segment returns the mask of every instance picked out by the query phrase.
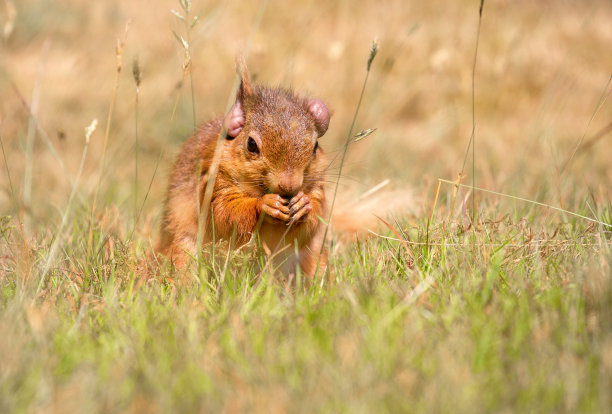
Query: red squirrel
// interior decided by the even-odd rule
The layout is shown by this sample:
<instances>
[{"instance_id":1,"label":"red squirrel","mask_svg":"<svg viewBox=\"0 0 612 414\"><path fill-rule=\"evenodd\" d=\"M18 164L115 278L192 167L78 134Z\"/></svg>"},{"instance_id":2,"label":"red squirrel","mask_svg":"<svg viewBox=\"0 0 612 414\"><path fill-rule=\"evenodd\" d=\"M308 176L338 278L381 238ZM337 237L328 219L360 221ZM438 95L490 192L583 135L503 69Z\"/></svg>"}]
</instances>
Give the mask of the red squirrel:
<instances>
[{"instance_id":1,"label":"red squirrel","mask_svg":"<svg viewBox=\"0 0 612 414\"><path fill-rule=\"evenodd\" d=\"M325 227L319 217L327 219L327 213L324 186L324 176L327 165L318 141L327 131L331 113L320 99L300 97L288 89L252 85L245 64L239 61L237 67L241 81L235 102L227 114L202 125L187 139L175 161L168 186L158 251L171 259L178 267L185 266L189 255L197 256L199 216L207 211L207 224L202 238L204 243L222 239L230 241L234 238L236 246L245 245L256 232L260 242L269 253L279 246L283 252L278 257L289 272L293 272L298 264L305 274L313 276L317 270L325 267L326 252L322 249ZM204 197L215 152L221 134L225 134L220 143L220 156L210 202L206 206Z\"/></svg>"}]
</instances>

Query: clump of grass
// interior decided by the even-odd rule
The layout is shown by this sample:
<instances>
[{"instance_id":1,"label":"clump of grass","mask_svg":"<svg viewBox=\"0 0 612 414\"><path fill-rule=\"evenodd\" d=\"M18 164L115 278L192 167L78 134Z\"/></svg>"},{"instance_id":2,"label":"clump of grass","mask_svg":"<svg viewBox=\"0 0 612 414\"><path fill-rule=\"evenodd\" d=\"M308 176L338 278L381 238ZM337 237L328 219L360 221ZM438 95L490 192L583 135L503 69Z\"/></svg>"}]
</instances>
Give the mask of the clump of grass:
<instances>
[{"instance_id":1,"label":"clump of grass","mask_svg":"<svg viewBox=\"0 0 612 414\"><path fill-rule=\"evenodd\" d=\"M53 401L63 407L123 410L141 406L166 411L291 409L298 406L310 410L363 409L394 412L411 408L427 411L478 410L597 411L605 407L609 370L600 362L609 337L609 262L598 229L579 222L561 224L555 234L537 230L542 222L526 223L519 218L527 212L479 222L474 231L460 232L452 221L427 226L426 220L411 225L401 220L397 223L409 246L388 238L378 238L351 246L331 262L337 283L325 287L294 290L266 271L255 282L252 258L238 252L227 264L218 262L210 274L226 273L224 279L174 281L169 267L154 279L145 279L131 271L131 252L119 233L105 231L107 242L95 258L88 257L85 243L87 211L82 209L76 216L64 249L68 255L51 270L34 305L23 301L35 293L32 287L20 287L14 276L3 277L0 326L2 352L13 357L3 361L2 410L14 411L26 406L49 410ZM80 396L72 402L62 397L73 393ZM41 391L51 385L53 398ZM86 383L88 392L77 392Z\"/></svg>"}]
</instances>

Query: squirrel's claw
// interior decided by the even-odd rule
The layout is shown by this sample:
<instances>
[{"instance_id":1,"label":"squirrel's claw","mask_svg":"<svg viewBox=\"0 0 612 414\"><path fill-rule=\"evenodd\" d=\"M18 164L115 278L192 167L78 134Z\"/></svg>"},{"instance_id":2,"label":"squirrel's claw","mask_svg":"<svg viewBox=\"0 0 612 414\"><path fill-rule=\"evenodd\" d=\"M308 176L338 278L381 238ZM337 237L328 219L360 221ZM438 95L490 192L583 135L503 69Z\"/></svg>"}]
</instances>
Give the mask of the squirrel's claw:
<instances>
[{"instance_id":1,"label":"squirrel's claw","mask_svg":"<svg viewBox=\"0 0 612 414\"><path fill-rule=\"evenodd\" d=\"M312 209L312 205L309 197L302 192L300 192L289 203L291 219L291 223L297 222L305 218Z\"/></svg>"},{"instance_id":2,"label":"squirrel's claw","mask_svg":"<svg viewBox=\"0 0 612 414\"><path fill-rule=\"evenodd\" d=\"M288 222L291 217L291 212L290 208L286 204L288 202L279 195L275 194L267 194L259 199L259 208L260 212L264 212L268 217L284 222Z\"/></svg>"}]
</instances>

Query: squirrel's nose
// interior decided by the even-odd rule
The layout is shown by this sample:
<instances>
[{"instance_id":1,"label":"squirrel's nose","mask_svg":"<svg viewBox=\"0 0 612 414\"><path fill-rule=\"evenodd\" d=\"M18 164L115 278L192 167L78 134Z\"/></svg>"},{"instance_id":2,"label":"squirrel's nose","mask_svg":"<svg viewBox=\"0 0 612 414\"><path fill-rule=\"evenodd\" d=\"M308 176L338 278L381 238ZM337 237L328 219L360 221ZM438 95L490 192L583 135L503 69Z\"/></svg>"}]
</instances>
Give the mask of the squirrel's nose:
<instances>
[{"instance_id":1,"label":"squirrel's nose","mask_svg":"<svg viewBox=\"0 0 612 414\"><path fill-rule=\"evenodd\" d=\"M293 172L286 172L279 174L277 184L278 190L278 194L286 198L290 198L297 194L301 188L303 183L303 175L292 171Z\"/></svg>"}]
</instances>

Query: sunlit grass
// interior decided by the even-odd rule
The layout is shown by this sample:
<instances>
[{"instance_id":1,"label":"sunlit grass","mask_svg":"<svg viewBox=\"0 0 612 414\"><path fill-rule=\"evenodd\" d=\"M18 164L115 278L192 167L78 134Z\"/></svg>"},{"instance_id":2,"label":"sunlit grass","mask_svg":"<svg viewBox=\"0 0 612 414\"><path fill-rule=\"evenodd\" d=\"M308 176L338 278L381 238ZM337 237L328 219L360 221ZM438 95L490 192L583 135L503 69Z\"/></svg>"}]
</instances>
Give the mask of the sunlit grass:
<instances>
[{"instance_id":1,"label":"sunlit grass","mask_svg":"<svg viewBox=\"0 0 612 414\"><path fill-rule=\"evenodd\" d=\"M12 358L3 359L2 409L11 412L25 407L82 409L115 410L125 409L192 410L246 409L363 410L489 411L505 408L540 411L599 411L608 403L609 367L605 367L610 337L612 294L609 269L610 234L578 221L539 231L540 220L531 223L518 219L526 213L479 222L475 231L466 231L451 222L435 222L426 238L426 222L398 224L411 246L408 253L399 241L381 238L359 242L338 252L331 264L336 283L321 290L317 285L298 288L269 273L256 276L252 256L240 253L234 256L222 280L223 260L206 267L206 279L188 278L177 281L168 269L149 279L132 268L131 251L119 234L111 234L95 257L87 258L86 231L79 228L88 218L84 210L76 219L65 247L66 256L49 275L38 297L33 281L22 280L17 272L2 278L1 350Z\"/></svg>"}]
</instances>

